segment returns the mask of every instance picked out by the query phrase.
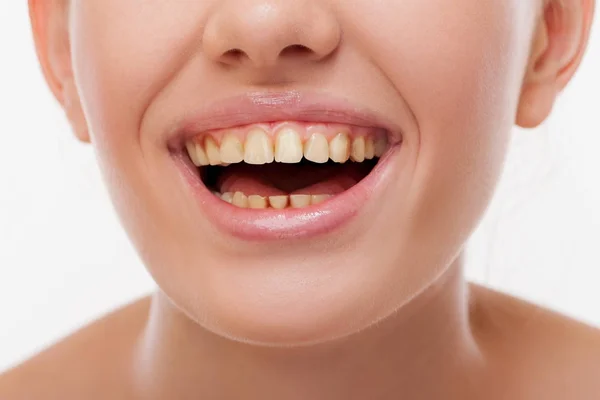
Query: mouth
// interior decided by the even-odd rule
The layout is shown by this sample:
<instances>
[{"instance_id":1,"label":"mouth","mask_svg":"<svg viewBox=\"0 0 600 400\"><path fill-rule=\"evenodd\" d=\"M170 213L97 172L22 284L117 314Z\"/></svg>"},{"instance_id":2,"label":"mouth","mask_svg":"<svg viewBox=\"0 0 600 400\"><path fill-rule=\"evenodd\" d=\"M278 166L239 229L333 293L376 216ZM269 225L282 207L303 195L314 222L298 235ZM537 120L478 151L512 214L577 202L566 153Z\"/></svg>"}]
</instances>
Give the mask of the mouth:
<instances>
[{"instance_id":1,"label":"mouth","mask_svg":"<svg viewBox=\"0 0 600 400\"><path fill-rule=\"evenodd\" d=\"M250 209L300 209L323 203L349 190L360 182L373 170L380 158L388 148L388 138L385 130L336 124L306 124L295 122L282 122L267 124L257 124L202 134L188 140L185 147L190 160L198 170L198 176L203 185L217 198L237 208Z\"/></svg>"},{"instance_id":2,"label":"mouth","mask_svg":"<svg viewBox=\"0 0 600 400\"><path fill-rule=\"evenodd\" d=\"M282 101L266 108L262 97L261 102L245 103L234 112L216 116L206 112L201 117L184 125L180 135L173 137L171 151L181 174L191 190L205 217L215 226L229 235L246 240L267 240L296 239L329 233L347 224L369 206L385 198L384 188L391 183L393 174L385 173L404 141L398 131L378 123L378 117L369 118L349 107L325 107L328 112L315 110L313 103L304 109L293 100L288 104ZM219 126L205 127L208 115Z\"/></svg>"}]
</instances>

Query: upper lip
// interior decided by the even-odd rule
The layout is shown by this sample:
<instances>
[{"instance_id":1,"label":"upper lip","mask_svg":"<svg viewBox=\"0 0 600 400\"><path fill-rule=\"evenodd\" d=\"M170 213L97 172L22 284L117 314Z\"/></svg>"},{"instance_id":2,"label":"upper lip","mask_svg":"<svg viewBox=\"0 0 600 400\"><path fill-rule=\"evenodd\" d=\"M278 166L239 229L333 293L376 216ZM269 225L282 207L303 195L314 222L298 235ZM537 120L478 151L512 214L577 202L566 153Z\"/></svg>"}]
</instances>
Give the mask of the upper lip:
<instances>
[{"instance_id":1,"label":"upper lip","mask_svg":"<svg viewBox=\"0 0 600 400\"><path fill-rule=\"evenodd\" d=\"M397 124L374 110L349 100L322 93L293 91L272 91L268 92L251 92L214 102L208 107L186 114L186 116L175 121L168 133L168 144L170 148L181 149L187 140L203 132L220 129L224 129L256 123L286 121L336 123L386 129L389 136L388 140L392 144L400 142L402 138L401 129Z\"/></svg>"}]
</instances>

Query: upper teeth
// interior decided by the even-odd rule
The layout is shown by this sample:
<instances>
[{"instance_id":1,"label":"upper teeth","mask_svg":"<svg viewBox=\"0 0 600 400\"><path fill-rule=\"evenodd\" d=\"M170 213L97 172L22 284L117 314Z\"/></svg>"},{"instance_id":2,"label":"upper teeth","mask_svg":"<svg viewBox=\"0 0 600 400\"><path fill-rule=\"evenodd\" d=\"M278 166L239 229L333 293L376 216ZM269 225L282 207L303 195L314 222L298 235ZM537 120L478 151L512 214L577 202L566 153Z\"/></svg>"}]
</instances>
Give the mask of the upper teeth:
<instances>
[{"instance_id":1,"label":"upper teeth","mask_svg":"<svg viewBox=\"0 0 600 400\"><path fill-rule=\"evenodd\" d=\"M225 132L217 137L209 135L189 140L186 145L190 158L196 166L220 165L244 162L249 164L260 165L274 162L287 163L299 163L303 158L316 163L324 163L330 160L339 163L344 163L350 159L359 162L383 155L388 146L387 138L383 135L374 135L364 129L356 135L351 135L348 128L317 126L312 126L308 128L299 127L294 124L284 124L273 136L269 135L268 131L261 126L255 126L243 131L238 129Z\"/></svg>"}]
</instances>

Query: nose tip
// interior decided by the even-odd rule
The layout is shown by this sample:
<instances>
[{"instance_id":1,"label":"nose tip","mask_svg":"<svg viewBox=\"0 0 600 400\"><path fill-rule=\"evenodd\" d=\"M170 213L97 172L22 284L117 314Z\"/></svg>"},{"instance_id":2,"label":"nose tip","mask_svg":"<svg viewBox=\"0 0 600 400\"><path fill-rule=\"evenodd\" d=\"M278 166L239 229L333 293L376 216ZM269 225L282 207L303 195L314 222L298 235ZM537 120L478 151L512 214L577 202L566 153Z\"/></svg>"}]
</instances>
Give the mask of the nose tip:
<instances>
[{"instance_id":1,"label":"nose tip","mask_svg":"<svg viewBox=\"0 0 600 400\"><path fill-rule=\"evenodd\" d=\"M211 60L228 65L239 65L248 64L254 67L271 67L284 60L289 59L312 61L318 61L328 57L338 47L341 35L339 25L333 15L317 1L300 0L242 1L244 0L225 2L213 13L206 23L203 35L203 51Z\"/></svg>"}]
</instances>

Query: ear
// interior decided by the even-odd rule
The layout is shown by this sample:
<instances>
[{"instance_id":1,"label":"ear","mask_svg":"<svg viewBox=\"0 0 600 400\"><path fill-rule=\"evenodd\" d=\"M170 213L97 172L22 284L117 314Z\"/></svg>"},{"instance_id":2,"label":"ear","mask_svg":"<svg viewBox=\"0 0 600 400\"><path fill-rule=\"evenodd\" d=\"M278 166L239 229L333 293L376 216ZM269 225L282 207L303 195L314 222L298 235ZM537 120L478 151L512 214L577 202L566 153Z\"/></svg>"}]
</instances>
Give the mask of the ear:
<instances>
[{"instance_id":1,"label":"ear","mask_svg":"<svg viewBox=\"0 0 600 400\"><path fill-rule=\"evenodd\" d=\"M81 105L77 88L74 81L72 70L69 33L69 0L29 0L29 10L34 40L38 57L40 62L43 74L52 92L63 108L77 138L84 142L91 142Z\"/></svg>"},{"instance_id":2,"label":"ear","mask_svg":"<svg viewBox=\"0 0 600 400\"><path fill-rule=\"evenodd\" d=\"M554 105L556 98L570 80L579 66L587 45L594 10L595 0L543 0L543 9L538 18L537 26L535 31L529 60L523 83L519 105L516 118L516 124L524 128L533 128L542 123L549 115Z\"/></svg>"}]
</instances>

